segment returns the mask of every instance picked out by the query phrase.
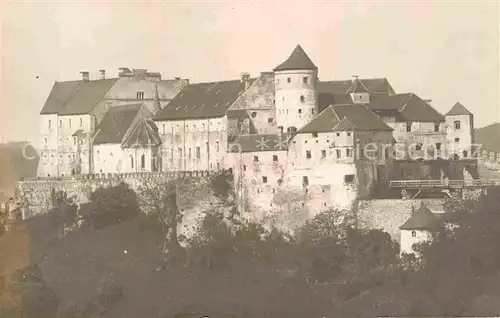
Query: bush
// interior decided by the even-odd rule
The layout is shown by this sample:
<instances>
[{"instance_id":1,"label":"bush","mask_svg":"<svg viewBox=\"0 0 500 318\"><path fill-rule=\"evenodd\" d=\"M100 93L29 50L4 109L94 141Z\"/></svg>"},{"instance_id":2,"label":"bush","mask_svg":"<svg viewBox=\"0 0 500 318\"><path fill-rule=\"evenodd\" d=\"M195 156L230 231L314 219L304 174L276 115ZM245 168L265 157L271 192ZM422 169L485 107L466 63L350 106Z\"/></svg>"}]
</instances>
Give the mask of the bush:
<instances>
[{"instance_id":1,"label":"bush","mask_svg":"<svg viewBox=\"0 0 500 318\"><path fill-rule=\"evenodd\" d=\"M90 202L81 205L80 212L85 224L94 228L101 228L135 218L140 212L137 195L133 190L129 188L127 184L122 183L118 185L106 188L100 188L93 192L90 197Z\"/></svg>"}]
</instances>

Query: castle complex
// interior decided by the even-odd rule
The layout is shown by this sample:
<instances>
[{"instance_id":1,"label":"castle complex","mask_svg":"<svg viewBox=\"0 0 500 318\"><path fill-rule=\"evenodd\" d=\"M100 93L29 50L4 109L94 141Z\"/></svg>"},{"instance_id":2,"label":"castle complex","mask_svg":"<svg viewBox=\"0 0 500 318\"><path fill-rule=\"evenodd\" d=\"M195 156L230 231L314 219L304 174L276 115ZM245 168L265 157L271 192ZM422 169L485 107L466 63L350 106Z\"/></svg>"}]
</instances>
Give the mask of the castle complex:
<instances>
[{"instance_id":1,"label":"castle complex","mask_svg":"<svg viewBox=\"0 0 500 318\"><path fill-rule=\"evenodd\" d=\"M348 207L356 198L369 198L376 190L394 179L440 179L448 177L442 172L429 172L417 176L407 168L400 169L403 162L440 160L469 162L473 156L474 130L473 114L458 102L443 116L426 101L413 93L396 93L387 79L359 79L325 82L318 79L318 68L299 45L286 60L269 72L263 72L256 78L245 72L236 80L202 83L191 83L184 79L161 80L161 74L138 70L120 69L118 78L107 79L103 70L100 79L90 80L88 72L82 72L82 80L55 83L41 112L41 153L38 173L39 177L55 177L85 174L151 172L202 171L228 169L233 171L237 195L243 211L257 210L272 210L283 204L280 198L292 198L306 208L318 211L339 205Z\"/></svg>"}]
</instances>

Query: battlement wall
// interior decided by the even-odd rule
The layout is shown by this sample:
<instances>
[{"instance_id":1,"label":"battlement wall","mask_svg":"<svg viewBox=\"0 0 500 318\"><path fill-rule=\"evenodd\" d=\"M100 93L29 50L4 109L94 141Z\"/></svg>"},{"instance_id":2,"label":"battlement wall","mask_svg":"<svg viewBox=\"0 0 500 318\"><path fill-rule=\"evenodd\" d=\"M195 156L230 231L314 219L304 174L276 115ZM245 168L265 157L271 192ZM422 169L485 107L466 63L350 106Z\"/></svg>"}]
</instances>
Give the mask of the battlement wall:
<instances>
[{"instance_id":1,"label":"battlement wall","mask_svg":"<svg viewBox=\"0 0 500 318\"><path fill-rule=\"evenodd\" d=\"M90 194L98 188L105 187L115 186L123 182L129 185L131 189L137 191L142 184L164 180L177 180L180 187L179 200L180 205L187 205L187 208L215 199L211 187L210 181L211 177L219 172L199 171L190 171L186 172L168 172L146 173L106 174L84 175L69 177L52 177L23 179L17 183L16 200L21 207L23 219L47 212L51 207L51 194L53 190L60 191L65 191L70 198L73 198L77 205L87 202ZM231 175L231 171L223 171L223 173Z\"/></svg>"}]
</instances>

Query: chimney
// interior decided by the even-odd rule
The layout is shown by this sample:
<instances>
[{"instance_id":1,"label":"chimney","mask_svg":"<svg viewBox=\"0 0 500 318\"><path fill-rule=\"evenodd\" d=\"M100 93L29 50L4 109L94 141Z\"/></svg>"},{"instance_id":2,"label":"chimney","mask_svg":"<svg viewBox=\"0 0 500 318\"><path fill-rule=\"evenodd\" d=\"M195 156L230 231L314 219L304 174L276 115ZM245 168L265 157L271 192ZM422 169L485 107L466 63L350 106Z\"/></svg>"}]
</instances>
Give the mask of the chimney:
<instances>
[{"instance_id":1,"label":"chimney","mask_svg":"<svg viewBox=\"0 0 500 318\"><path fill-rule=\"evenodd\" d=\"M241 82L244 82L245 84L245 90L248 89L250 82L250 74L246 72L242 72L244 73L241 73Z\"/></svg>"},{"instance_id":2,"label":"chimney","mask_svg":"<svg viewBox=\"0 0 500 318\"><path fill-rule=\"evenodd\" d=\"M357 81L359 76L357 75L352 75L352 82L353 82Z\"/></svg>"},{"instance_id":3,"label":"chimney","mask_svg":"<svg viewBox=\"0 0 500 318\"><path fill-rule=\"evenodd\" d=\"M98 71L100 72L99 73L100 79L105 79L105 71L106 70L102 69Z\"/></svg>"},{"instance_id":4,"label":"chimney","mask_svg":"<svg viewBox=\"0 0 500 318\"><path fill-rule=\"evenodd\" d=\"M81 71L80 73L83 81L89 81L89 72L87 71Z\"/></svg>"}]
</instances>

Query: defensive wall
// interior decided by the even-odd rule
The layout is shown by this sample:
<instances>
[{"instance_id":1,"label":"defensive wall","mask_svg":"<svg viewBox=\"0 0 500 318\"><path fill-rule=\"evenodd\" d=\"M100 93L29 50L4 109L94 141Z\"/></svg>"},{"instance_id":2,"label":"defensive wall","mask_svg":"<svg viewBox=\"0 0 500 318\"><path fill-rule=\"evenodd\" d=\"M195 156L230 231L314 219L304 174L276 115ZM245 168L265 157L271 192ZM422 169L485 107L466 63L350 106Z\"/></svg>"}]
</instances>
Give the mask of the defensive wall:
<instances>
[{"instance_id":1,"label":"defensive wall","mask_svg":"<svg viewBox=\"0 0 500 318\"><path fill-rule=\"evenodd\" d=\"M114 186L124 182L137 192L141 184L163 180L175 180L179 187L178 202L181 208L188 209L201 205L210 203L215 199L210 182L211 177L216 172L200 171L195 171L191 172L168 172L146 173L106 174L83 175L68 177L41 178L23 179L17 183L16 198L22 212L22 218L25 219L48 211L52 207L51 196L53 190L66 192L68 197L72 198L77 205L87 202L92 192L98 188L105 187ZM226 174L230 172L225 171Z\"/></svg>"}]
</instances>

